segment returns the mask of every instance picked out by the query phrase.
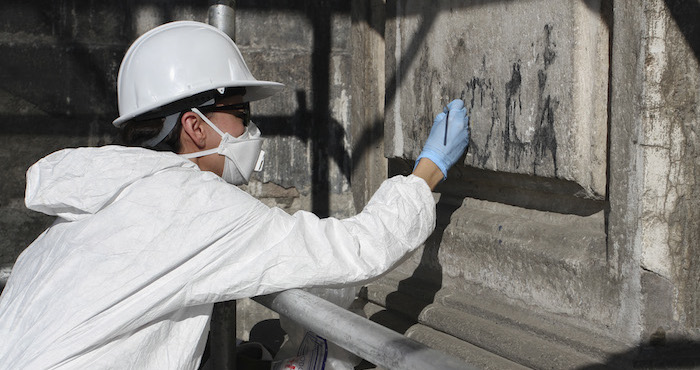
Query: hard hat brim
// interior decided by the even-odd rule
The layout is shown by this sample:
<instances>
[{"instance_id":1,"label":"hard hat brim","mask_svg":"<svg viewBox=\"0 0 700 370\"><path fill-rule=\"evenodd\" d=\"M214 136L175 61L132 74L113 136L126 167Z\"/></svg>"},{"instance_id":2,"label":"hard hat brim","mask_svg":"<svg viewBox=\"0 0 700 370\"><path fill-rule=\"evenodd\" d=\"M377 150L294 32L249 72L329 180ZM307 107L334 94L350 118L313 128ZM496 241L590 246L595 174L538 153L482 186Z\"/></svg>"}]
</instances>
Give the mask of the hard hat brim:
<instances>
[{"instance_id":1,"label":"hard hat brim","mask_svg":"<svg viewBox=\"0 0 700 370\"><path fill-rule=\"evenodd\" d=\"M255 80L253 81L237 81L234 83L212 86L208 86L197 91L186 91L179 95L173 96L166 100L157 101L121 116L113 121L113 125L120 128L128 121L138 117L143 116L166 105L182 100L186 99L198 93L203 93L209 91L214 91L220 88L225 88L246 87L246 92L243 96L243 102L251 102L264 99L277 93L283 89L284 85L277 82ZM187 107L184 110L192 107Z\"/></svg>"}]
</instances>

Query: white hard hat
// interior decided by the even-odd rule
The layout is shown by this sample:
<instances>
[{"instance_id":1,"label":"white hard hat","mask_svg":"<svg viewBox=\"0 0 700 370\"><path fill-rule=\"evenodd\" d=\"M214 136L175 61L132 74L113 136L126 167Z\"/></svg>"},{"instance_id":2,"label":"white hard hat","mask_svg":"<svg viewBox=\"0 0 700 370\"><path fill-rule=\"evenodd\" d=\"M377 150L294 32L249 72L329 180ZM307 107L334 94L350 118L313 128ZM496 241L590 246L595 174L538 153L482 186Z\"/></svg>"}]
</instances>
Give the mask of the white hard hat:
<instances>
[{"instance_id":1,"label":"white hard hat","mask_svg":"<svg viewBox=\"0 0 700 370\"><path fill-rule=\"evenodd\" d=\"M203 23L192 21L177 21L154 28L137 39L127 51L119 70L117 82L118 108L120 116L112 123L118 128L131 119L161 109L166 105L184 100L203 93L217 91L223 93L225 88L245 87L244 103L269 97L281 89L284 85L274 82L256 80L250 72L237 47L228 35L216 28ZM169 114L175 112L163 112Z\"/></svg>"}]
</instances>

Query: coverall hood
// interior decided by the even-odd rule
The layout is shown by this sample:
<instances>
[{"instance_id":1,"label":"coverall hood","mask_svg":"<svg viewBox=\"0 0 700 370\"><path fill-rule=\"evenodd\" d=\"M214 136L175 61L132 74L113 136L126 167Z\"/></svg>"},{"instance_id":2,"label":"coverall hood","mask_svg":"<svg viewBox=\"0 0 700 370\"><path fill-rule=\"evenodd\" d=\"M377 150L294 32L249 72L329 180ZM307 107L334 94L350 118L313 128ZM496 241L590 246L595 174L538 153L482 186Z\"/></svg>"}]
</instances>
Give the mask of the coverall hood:
<instances>
[{"instance_id":1,"label":"coverall hood","mask_svg":"<svg viewBox=\"0 0 700 370\"><path fill-rule=\"evenodd\" d=\"M197 168L196 164L173 153L167 152L155 152L145 149L114 146L107 151L90 148L65 149L46 156L28 169L26 176L26 185L25 204L29 209L73 221L95 213L118 198L123 190L133 183L163 170L171 168ZM115 153L121 157L119 161L114 160Z\"/></svg>"}]
</instances>

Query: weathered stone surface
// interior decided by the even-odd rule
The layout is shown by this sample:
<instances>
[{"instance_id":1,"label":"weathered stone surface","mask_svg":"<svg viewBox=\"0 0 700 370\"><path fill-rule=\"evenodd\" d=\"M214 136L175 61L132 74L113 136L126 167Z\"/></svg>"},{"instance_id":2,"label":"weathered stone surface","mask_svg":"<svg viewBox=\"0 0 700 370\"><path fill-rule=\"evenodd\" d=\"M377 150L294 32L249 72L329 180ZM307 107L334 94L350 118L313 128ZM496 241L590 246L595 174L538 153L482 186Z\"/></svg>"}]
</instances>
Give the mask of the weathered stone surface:
<instances>
[{"instance_id":1,"label":"weathered stone surface","mask_svg":"<svg viewBox=\"0 0 700 370\"><path fill-rule=\"evenodd\" d=\"M642 39L646 50L645 69L645 92L643 103L644 112L638 146L641 164L639 198L641 209L639 222L641 242L641 266L646 269L673 283L673 290L679 297L674 309L676 313L674 319L683 327L694 327L696 336L700 334L700 265L691 263L700 253L700 170L700 137L697 132L700 121L700 37L697 28L697 18L687 17L688 12L698 14L698 5L680 2L669 4L652 0L645 5L646 24L649 33ZM652 331L657 328L653 326L646 329Z\"/></svg>"},{"instance_id":2,"label":"weathered stone surface","mask_svg":"<svg viewBox=\"0 0 700 370\"><path fill-rule=\"evenodd\" d=\"M243 340L250 340L251 331L253 331L256 324L265 320L278 320L280 316L276 312L272 311L261 305L251 299L241 299L236 301L236 316L237 320L236 331L236 338Z\"/></svg>"},{"instance_id":3,"label":"weathered stone surface","mask_svg":"<svg viewBox=\"0 0 700 370\"><path fill-rule=\"evenodd\" d=\"M336 0L322 3L312 2L269 1L263 2L252 0L242 0L236 2L237 16L236 34L241 46L256 48L263 48L269 51L280 50L300 50L311 51L316 47L319 40L314 38L320 35L330 36L329 45L332 50L348 50L350 46L350 3ZM327 27L327 29L316 28L319 26Z\"/></svg>"},{"instance_id":4,"label":"weathered stone surface","mask_svg":"<svg viewBox=\"0 0 700 370\"><path fill-rule=\"evenodd\" d=\"M554 214L469 199L465 199L463 205L452 214L452 221L442 237L439 255L439 260L443 273L443 284L459 287L465 281L475 283L502 293L512 298L528 302L549 311L588 319L601 325L609 323L616 317L617 305L615 285L611 284L605 260L605 241L603 212L586 217Z\"/></svg>"},{"instance_id":5,"label":"weathered stone surface","mask_svg":"<svg viewBox=\"0 0 700 370\"><path fill-rule=\"evenodd\" d=\"M405 333L408 337L445 352L461 358L469 365L477 369L490 370L525 370L529 368L485 350L475 345L469 343L426 325L414 325Z\"/></svg>"},{"instance_id":6,"label":"weathered stone surface","mask_svg":"<svg viewBox=\"0 0 700 370\"><path fill-rule=\"evenodd\" d=\"M52 152L63 148L90 145L103 145L110 142L113 136L107 131L101 129L99 124L79 120L63 119L56 119L49 115L37 112L33 104L9 98L8 104L0 104L0 129L3 133L0 138L0 170L3 174L3 179L0 183L0 265L13 264L19 253L53 222L54 218L26 209L24 201L26 171L33 163ZM15 103L14 108L28 113L25 117L19 113L12 114L9 106Z\"/></svg>"},{"instance_id":7,"label":"weathered stone surface","mask_svg":"<svg viewBox=\"0 0 700 370\"><path fill-rule=\"evenodd\" d=\"M440 350L462 359L470 366L477 369L521 370L528 369L527 367L520 365L502 357L466 342L458 338L437 330L433 329L429 326L412 322L395 311L386 310L383 306L377 305L371 302L365 302L363 308L366 315L373 318L373 320L391 328L396 327L407 327L405 335L432 348Z\"/></svg>"},{"instance_id":8,"label":"weathered stone surface","mask_svg":"<svg viewBox=\"0 0 700 370\"><path fill-rule=\"evenodd\" d=\"M333 21L329 23L312 21L320 10L312 10L300 5L296 12L268 14L254 9L247 9L243 3L240 14L242 21L237 26L240 30L237 34L240 48L251 70L258 79L277 81L286 84L286 89L276 96L253 105L255 119L259 124L264 135L269 138L264 147L269 159L262 176L258 177L261 181L275 183L285 187L295 186L303 196L313 193L338 211L347 207L347 203L333 204L335 196L350 192L350 177L352 162L352 136L350 132L351 106L350 95L351 63L349 38L350 30L350 16L340 7L333 7ZM273 33L250 32L277 24ZM327 44L314 40L324 34L328 37ZM295 38L295 42L285 43L286 38ZM280 31L285 36L275 37ZM244 15L254 13L250 19ZM316 199L312 202L316 204L320 201ZM300 34L309 36L299 38Z\"/></svg>"},{"instance_id":9,"label":"weathered stone surface","mask_svg":"<svg viewBox=\"0 0 700 370\"><path fill-rule=\"evenodd\" d=\"M588 366L595 368L632 368L628 357L607 361L608 353L624 353L631 345L616 340L589 327L583 327L563 316L542 315L541 311L523 306L523 304L477 285L459 289L444 287L435 293L434 302L424 302L421 296L413 296L414 291L422 289L418 279L403 272L394 271L382 279L367 286L364 295L371 303L364 307L371 319L409 336L415 335L416 329L425 332L422 328L434 328L456 340L464 341L458 352L450 352L450 340L444 341L437 335L427 342L435 348L447 351L461 357L468 361L473 360L472 347L487 348L495 358L482 358L484 367L491 367L507 359L530 368L545 369L570 369ZM373 304L387 308L386 312L377 308Z\"/></svg>"},{"instance_id":10,"label":"weathered stone surface","mask_svg":"<svg viewBox=\"0 0 700 370\"><path fill-rule=\"evenodd\" d=\"M416 158L429 131L434 116L452 99L460 97L465 100L470 115L472 132L470 146L464 164L486 169L570 180L579 184L588 192L584 196L600 198L605 196L606 174L608 46L608 29L603 18L600 1L569 1L487 2L468 1L457 4L446 1L431 3L416 1L396 1L396 19L387 30L387 64L394 77L397 98L387 106L387 156Z\"/></svg>"},{"instance_id":11,"label":"weathered stone surface","mask_svg":"<svg viewBox=\"0 0 700 370\"><path fill-rule=\"evenodd\" d=\"M351 109L352 161L352 173L351 182L356 211L362 209L387 176L387 161L384 155L383 125L384 119L384 104L386 96L384 87L385 73L384 63L385 53L384 31L386 18L384 4L380 2L370 2L361 1L353 3L352 10L352 76Z\"/></svg>"}]
</instances>

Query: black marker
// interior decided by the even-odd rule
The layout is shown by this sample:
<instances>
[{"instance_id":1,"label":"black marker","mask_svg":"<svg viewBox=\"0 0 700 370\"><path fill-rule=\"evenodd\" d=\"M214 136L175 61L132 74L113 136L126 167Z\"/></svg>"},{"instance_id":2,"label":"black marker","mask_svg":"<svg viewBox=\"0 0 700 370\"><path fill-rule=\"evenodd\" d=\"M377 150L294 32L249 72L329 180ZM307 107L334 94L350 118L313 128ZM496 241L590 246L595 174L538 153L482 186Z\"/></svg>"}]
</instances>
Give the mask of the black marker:
<instances>
[{"instance_id":1,"label":"black marker","mask_svg":"<svg viewBox=\"0 0 700 370\"><path fill-rule=\"evenodd\" d=\"M448 133L449 113L449 109L446 116L445 134L444 139L444 146L446 146L447 137Z\"/></svg>"}]
</instances>

